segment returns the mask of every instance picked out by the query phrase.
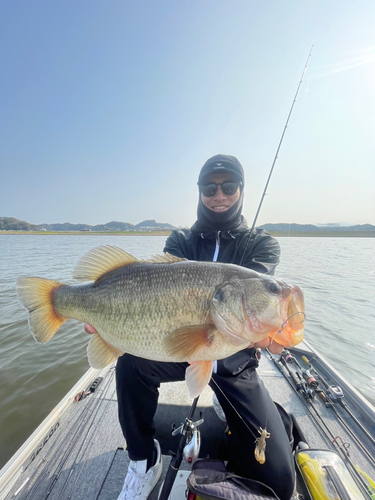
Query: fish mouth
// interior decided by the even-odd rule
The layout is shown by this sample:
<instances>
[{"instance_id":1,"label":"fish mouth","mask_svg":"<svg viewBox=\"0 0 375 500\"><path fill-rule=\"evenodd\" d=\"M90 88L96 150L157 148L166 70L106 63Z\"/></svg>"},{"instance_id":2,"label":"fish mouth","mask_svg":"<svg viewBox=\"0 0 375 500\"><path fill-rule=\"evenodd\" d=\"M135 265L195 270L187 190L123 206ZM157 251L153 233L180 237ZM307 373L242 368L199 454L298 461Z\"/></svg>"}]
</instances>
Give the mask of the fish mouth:
<instances>
[{"instance_id":1,"label":"fish mouth","mask_svg":"<svg viewBox=\"0 0 375 500\"><path fill-rule=\"evenodd\" d=\"M303 341L304 332L305 310L303 293L298 286L293 286L290 293L286 299L284 299L281 309L282 310L281 317L286 318L283 322L280 329L276 329L271 332L269 336L278 343L286 347L292 347Z\"/></svg>"},{"instance_id":2,"label":"fish mouth","mask_svg":"<svg viewBox=\"0 0 375 500\"><path fill-rule=\"evenodd\" d=\"M285 322L292 330L298 331L304 328L305 313L304 298L303 294L301 290L298 286L294 286L288 298L288 305L287 314L288 316Z\"/></svg>"}]
</instances>

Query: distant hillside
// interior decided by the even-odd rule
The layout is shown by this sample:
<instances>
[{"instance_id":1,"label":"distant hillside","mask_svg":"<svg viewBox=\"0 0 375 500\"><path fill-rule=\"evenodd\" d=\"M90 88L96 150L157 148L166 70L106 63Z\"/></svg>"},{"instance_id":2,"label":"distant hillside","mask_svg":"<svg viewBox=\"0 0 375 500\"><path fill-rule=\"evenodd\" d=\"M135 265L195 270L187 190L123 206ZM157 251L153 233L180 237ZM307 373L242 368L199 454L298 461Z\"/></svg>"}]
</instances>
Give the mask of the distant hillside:
<instances>
[{"instance_id":1,"label":"distant hillside","mask_svg":"<svg viewBox=\"0 0 375 500\"><path fill-rule=\"evenodd\" d=\"M63 223L34 225L14 218L4 217L0 217L0 231L86 231L101 232L148 231L170 231L176 228L168 223L159 223L154 220L146 220L135 225L129 223L123 222L112 221L105 224L97 225ZM318 226L310 224L280 223L271 223L258 226L270 232L329 232L356 231L375 231L375 226L370 224L347 226L338 226L334 225Z\"/></svg>"},{"instance_id":2,"label":"distant hillside","mask_svg":"<svg viewBox=\"0 0 375 500\"><path fill-rule=\"evenodd\" d=\"M176 228L168 223L159 223L154 220L147 220L135 225L128 223L112 221L105 224L97 225L94 226L86 224L57 223L53 224L46 224L34 225L14 218L0 217L0 230L11 231L61 231L83 231L104 232L129 231L172 230Z\"/></svg>"},{"instance_id":3,"label":"distant hillside","mask_svg":"<svg viewBox=\"0 0 375 500\"><path fill-rule=\"evenodd\" d=\"M39 230L39 226L30 224L27 222L19 220L15 218L5 217L0 217L0 230L9 230L16 231L14 230L27 231L37 231Z\"/></svg>"},{"instance_id":4,"label":"distant hillside","mask_svg":"<svg viewBox=\"0 0 375 500\"><path fill-rule=\"evenodd\" d=\"M135 230L135 226L129 223L118 222L116 221L111 221L111 222L104 224L100 225L92 226L91 230L94 231L133 231Z\"/></svg>"},{"instance_id":5,"label":"distant hillside","mask_svg":"<svg viewBox=\"0 0 375 500\"><path fill-rule=\"evenodd\" d=\"M375 231L375 226L370 224L357 225L349 226L338 226L332 225L322 226L318 226L310 224L280 223L274 224L271 223L258 226L270 232L276 231L281 232L307 231L311 232L338 231L336 232L345 231Z\"/></svg>"},{"instance_id":6,"label":"distant hillside","mask_svg":"<svg viewBox=\"0 0 375 500\"><path fill-rule=\"evenodd\" d=\"M171 230L175 229L175 227L167 223L158 223L154 220L146 220L136 225L137 230L142 230L140 231L149 230L161 230L159 229L167 230Z\"/></svg>"},{"instance_id":7,"label":"distant hillside","mask_svg":"<svg viewBox=\"0 0 375 500\"><path fill-rule=\"evenodd\" d=\"M134 225L127 223L112 221L111 222L104 224L94 226L86 224L57 223L53 224L42 224L38 227L48 230L46 231L93 231L97 232L106 231L127 231L136 230Z\"/></svg>"}]
</instances>

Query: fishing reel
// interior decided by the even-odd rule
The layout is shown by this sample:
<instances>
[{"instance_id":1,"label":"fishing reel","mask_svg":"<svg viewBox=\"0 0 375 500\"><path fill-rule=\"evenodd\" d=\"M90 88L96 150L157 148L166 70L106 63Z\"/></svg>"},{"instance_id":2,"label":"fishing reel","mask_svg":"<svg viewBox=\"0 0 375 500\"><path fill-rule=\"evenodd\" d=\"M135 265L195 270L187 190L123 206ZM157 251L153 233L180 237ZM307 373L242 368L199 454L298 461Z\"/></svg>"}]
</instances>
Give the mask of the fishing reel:
<instances>
[{"instance_id":1,"label":"fishing reel","mask_svg":"<svg viewBox=\"0 0 375 500\"><path fill-rule=\"evenodd\" d=\"M172 427L172 436L175 436L179 434L184 434L186 437L186 443L183 450L183 457L189 465L193 465L198 458L200 450L201 442L200 430L198 428L204 421L201 411L200 415L200 419L195 422L191 419L187 418L184 424L183 424L177 428Z\"/></svg>"}]
</instances>

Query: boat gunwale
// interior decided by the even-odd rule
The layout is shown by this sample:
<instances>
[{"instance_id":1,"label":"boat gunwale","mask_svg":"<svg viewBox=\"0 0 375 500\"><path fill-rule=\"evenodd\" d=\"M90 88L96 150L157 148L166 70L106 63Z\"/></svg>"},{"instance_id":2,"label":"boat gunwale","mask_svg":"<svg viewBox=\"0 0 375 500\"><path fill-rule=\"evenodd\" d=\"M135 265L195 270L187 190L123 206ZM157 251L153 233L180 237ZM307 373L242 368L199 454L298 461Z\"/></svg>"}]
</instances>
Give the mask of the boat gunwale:
<instances>
[{"instance_id":1,"label":"boat gunwale","mask_svg":"<svg viewBox=\"0 0 375 500\"><path fill-rule=\"evenodd\" d=\"M108 371L110 367L102 369L89 368L84 374L44 419L35 430L3 467L0 471L0 500L5 498L17 480L24 470L24 465L27 459L32 453L38 445L44 438L74 401L74 399L78 392L86 388L101 374Z\"/></svg>"}]
</instances>

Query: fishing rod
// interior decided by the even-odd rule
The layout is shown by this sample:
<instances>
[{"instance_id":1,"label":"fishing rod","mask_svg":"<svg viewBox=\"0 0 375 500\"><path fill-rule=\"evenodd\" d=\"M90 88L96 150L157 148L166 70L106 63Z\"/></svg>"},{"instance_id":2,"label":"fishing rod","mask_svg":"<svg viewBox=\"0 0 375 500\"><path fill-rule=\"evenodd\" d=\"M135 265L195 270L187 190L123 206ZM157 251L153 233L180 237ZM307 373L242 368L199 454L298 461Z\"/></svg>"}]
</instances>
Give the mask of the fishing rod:
<instances>
[{"instance_id":1,"label":"fishing rod","mask_svg":"<svg viewBox=\"0 0 375 500\"><path fill-rule=\"evenodd\" d=\"M333 407L334 403L338 402L357 424L371 442L375 446L375 439L368 431L351 410L344 399L344 394L339 386L335 386L329 385L325 379L322 376L315 368L306 356L302 356L302 359L316 375L323 384L326 389L328 398L330 404L326 406Z\"/></svg>"},{"instance_id":2,"label":"fishing rod","mask_svg":"<svg viewBox=\"0 0 375 500\"><path fill-rule=\"evenodd\" d=\"M266 350L271 359L274 363L277 368L292 388L297 394L302 394L307 403L311 403L311 398L307 394L303 394L303 391L298 389L296 385L292 376L288 377L283 368L284 366L290 375L290 369L287 368L287 363L282 363L281 357L279 361L267 348ZM319 429L331 445L334 439L333 434L313 405L306 404L306 407L313 418L317 424ZM346 450L345 453L340 450L346 457ZM315 413L315 415L311 409L312 407ZM292 379L294 383L291 382Z\"/></svg>"},{"instance_id":3,"label":"fishing rod","mask_svg":"<svg viewBox=\"0 0 375 500\"><path fill-rule=\"evenodd\" d=\"M280 361L284 366L288 372L294 383L298 392L300 392L309 403L315 397L315 393L314 389L310 388L307 383L305 379L297 371L293 371L290 367L284 356L280 356Z\"/></svg>"},{"instance_id":4,"label":"fishing rod","mask_svg":"<svg viewBox=\"0 0 375 500\"><path fill-rule=\"evenodd\" d=\"M264 198L267 193L267 189L274 169L283 140L294 106L295 102L296 102L300 87L302 83L308 64L312 51L314 45L312 45L307 59L299 82L296 93L293 100L282 134L276 152L270 171L260 202L248 237L246 243L243 254L241 260L239 264L241 266L244 258L256 224Z\"/></svg>"},{"instance_id":5,"label":"fishing rod","mask_svg":"<svg viewBox=\"0 0 375 500\"><path fill-rule=\"evenodd\" d=\"M311 372L311 370L307 370L302 368L295 356L292 355L288 350L284 349L281 354L287 363L295 364L297 368L300 372L307 385L314 393L318 394L324 403L327 407L332 404L326 394L324 390L320 388L318 380L314 376Z\"/></svg>"},{"instance_id":6,"label":"fishing rod","mask_svg":"<svg viewBox=\"0 0 375 500\"><path fill-rule=\"evenodd\" d=\"M302 374L302 375L308 386L312 388L317 392L318 385L319 385L317 380L315 378L311 373L310 370L306 370L302 368L298 361L288 350L284 348L281 354L281 355L285 360L287 363L291 363L295 364Z\"/></svg>"},{"instance_id":7,"label":"fishing rod","mask_svg":"<svg viewBox=\"0 0 375 500\"><path fill-rule=\"evenodd\" d=\"M191 407L183 425L181 429L181 435L178 447L176 453L172 457L165 478L161 492L158 500L168 500L171 491L178 471L182 461L184 448L190 431L193 426L194 428L193 418L196 408L199 396L194 399ZM198 422L196 424L200 425Z\"/></svg>"},{"instance_id":8,"label":"fishing rod","mask_svg":"<svg viewBox=\"0 0 375 500\"><path fill-rule=\"evenodd\" d=\"M352 438L367 456L374 466L375 464L375 460L370 452L345 421L334 406L334 401L337 400L341 402L344 395L341 389L337 386L331 386L324 380L324 386L328 389L325 391L318 387L317 379L313 378L314 382L309 382L315 384L315 392L319 392L326 407L331 408L338 420ZM281 360L285 357L298 366L301 371L303 370L298 361L289 351L284 349L281 355ZM348 407L348 412L354 419L361 429L374 444L374 441L372 437L358 420L352 413ZM303 355L302 359L313 369L312 365L309 363L307 358ZM323 383L323 379L314 368L314 371ZM306 375L302 375L305 380L306 380ZM345 407L347 408L346 402Z\"/></svg>"},{"instance_id":9,"label":"fishing rod","mask_svg":"<svg viewBox=\"0 0 375 500\"><path fill-rule=\"evenodd\" d=\"M335 437L331 430L327 425L313 404L310 398L307 397L302 393L303 398L299 397L305 402L305 406L320 430L326 438L330 444L335 446L340 453L345 462L349 465L352 472L352 476L355 481L362 492L372 499L371 494L369 491L367 483L361 476L353 462L349 457L346 444L345 443L339 444L338 441L339 436ZM300 395L302 391L298 390L295 385L291 381L292 377L288 377L284 371L283 367L287 368L288 364L284 359L285 363L281 362L282 356L279 361L267 348L266 350L269 356L283 376L296 393Z\"/></svg>"}]
</instances>

